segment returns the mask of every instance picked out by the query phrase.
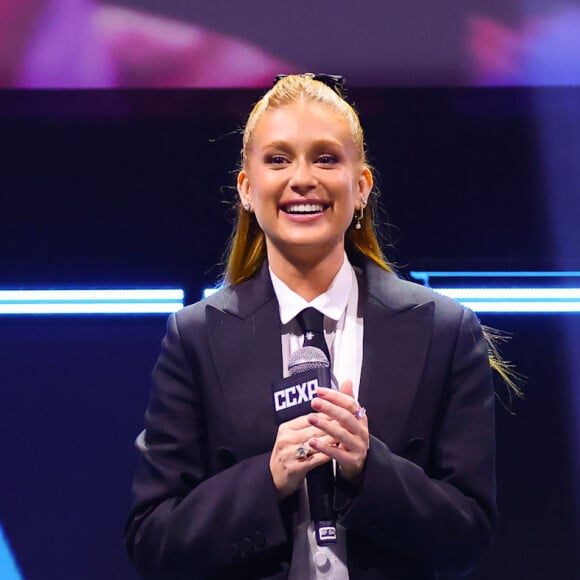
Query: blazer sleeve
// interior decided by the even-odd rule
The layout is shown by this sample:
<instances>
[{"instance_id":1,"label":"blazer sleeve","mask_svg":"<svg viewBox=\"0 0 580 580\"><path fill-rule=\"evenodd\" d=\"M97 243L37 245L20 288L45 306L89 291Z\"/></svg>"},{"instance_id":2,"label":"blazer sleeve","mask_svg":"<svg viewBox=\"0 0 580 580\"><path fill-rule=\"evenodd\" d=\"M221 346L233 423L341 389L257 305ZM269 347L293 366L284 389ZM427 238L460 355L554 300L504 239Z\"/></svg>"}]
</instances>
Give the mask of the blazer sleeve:
<instances>
[{"instance_id":1,"label":"blazer sleeve","mask_svg":"<svg viewBox=\"0 0 580 580\"><path fill-rule=\"evenodd\" d=\"M384 442L371 435L370 447L360 488L348 501L340 490L336 497L342 504L341 522L349 530L378 547L387 548L442 575L461 575L469 571L477 558L491 543L496 518L494 408L494 393L488 359L487 344L478 321L470 310L462 308L459 324L455 324L455 338L445 382L442 388L443 396L436 415L428 459L423 466L392 452Z\"/></svg>"},{"instance_id":2,"label":"blazer sleeve","mask_svg":"<svg viewBox=\"0 0 580 580\"><path fill-rule=\"evenodd\" d=\"M199 375L185 351L174 314L169 319L167 333L162 344L162 350L153 372L153 383L150 401L146 412L144 444L140 446L140 460L133 487L135 502L126 526L125 541L129 555L141 574L148 578L172 579L218 577L234 567L239 570L250 569L257 560L267 570L263 576L273 575L279 566L281 551L287 550L288 540L284 518L285 505L278 505L269 468L269 454L259 455L236 462L220 471L209 466L204 401L196 379Z\"/></svg>"}]
</instances>

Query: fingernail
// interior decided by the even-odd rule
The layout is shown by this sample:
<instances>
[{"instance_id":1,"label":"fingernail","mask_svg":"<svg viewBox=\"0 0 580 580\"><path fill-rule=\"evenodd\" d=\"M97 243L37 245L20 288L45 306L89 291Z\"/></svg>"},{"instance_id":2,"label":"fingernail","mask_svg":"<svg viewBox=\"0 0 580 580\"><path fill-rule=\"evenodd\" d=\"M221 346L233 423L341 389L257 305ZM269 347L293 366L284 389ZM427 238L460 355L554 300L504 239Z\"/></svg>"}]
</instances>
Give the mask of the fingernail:
<instances>
[{"instance_id":1,"label":"fingernail","mask_svg":"<svg viewBox=\"0 0 580 580\"><path fill-rule=\"evenodd\" d=\"M328 389L324 387L318 387L317 390L317 395L322 397L326 396L329 390L330 389Z\"/></svg>"}]
</instances>

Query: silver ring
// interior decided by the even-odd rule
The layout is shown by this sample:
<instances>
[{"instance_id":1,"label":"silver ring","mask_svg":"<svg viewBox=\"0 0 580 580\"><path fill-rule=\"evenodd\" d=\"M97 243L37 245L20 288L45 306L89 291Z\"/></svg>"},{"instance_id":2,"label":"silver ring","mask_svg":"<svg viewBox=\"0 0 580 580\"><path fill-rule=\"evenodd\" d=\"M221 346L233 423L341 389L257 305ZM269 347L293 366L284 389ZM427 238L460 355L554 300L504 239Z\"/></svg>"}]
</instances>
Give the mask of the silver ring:
<instances>
[{"instance_id":1,"label":"silver ring","mask_svg":"<svg viewBox=\"0 0 580 580\"><path fill-rule=\"evenodd\" d=\"M299 460L304 460L308 458L312 451L311 447L305 442L303 442L296 447L295 454L295 458Z\"/></svg>"},{"instance_id":2,"label":"silver ring","mask_svg":"<svg viewBox=\"0 0 580 580\"><path fill-rule=\"evenodd\" d=\"M366 416L366 408L361 406L358 410L354 412L354 414L355 418L359 420Z\"/></svg>"}]
</instances>

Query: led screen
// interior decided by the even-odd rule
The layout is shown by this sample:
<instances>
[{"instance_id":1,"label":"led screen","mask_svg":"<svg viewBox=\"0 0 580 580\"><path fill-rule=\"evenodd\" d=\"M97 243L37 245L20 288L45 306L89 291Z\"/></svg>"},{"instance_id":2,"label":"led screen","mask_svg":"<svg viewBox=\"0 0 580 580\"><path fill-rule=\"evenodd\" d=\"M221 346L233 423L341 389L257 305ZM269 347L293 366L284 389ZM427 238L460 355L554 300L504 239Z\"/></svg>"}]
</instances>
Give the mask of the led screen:
<instances>
[{"instance_id":1,"label":"led screen","mask_svg":"<svg viewBox=\"0 0 580 580\"><path fill-rule=\"evenodd\" d=\"M543 85L578 84L580 80L580 3L574 2L500 0L467 2L463 0L389 2L382 0L359 0L356 4L345 0L311 2L302 0L284 4L256 0L252 2L159 0L0 0L0 86L28 88L200 87L243 87L268 85L277 73L308 70L344 74L351 85L377 86L500 85Z\"/></svg>"}]
</instances>

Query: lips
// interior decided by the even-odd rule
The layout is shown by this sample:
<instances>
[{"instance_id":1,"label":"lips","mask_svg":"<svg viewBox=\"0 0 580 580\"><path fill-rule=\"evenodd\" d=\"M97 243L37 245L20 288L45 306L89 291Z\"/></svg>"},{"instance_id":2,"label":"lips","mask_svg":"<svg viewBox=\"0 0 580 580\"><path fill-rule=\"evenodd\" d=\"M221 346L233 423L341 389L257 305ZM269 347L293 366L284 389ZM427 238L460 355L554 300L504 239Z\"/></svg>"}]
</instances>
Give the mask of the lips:
<instances>
[{"instance_id":1,"label":"lips","mask_svg":"<svg viewBox=\"0 0 580 580\"><path fill-rule=\"evenodd\" d=\"M298 202L294 203L288 203L282 206L281 205L281 210L288 214L297 215L307 215L320 213L327 209L328 205L321 202Z\"/></svg>"}]
</instances>

